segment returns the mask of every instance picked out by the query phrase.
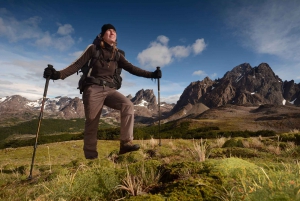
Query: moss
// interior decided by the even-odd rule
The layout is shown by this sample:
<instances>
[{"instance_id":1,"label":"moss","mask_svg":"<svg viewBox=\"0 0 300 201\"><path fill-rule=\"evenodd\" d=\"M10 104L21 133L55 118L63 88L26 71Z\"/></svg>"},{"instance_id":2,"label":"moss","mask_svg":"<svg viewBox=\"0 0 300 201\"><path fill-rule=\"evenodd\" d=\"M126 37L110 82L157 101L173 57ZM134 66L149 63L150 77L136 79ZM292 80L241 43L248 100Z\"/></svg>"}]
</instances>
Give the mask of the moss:
<instances>
[{"instance_id":1,"label":"moss","mask_svg":"<svg viewBox=\"0 0 300 201\"><path fill-rule=\"evenodd\" d=\"M144 159L144 156L141 150L140 151L136 151L123 154L118 156L117 160L116 161L116 162L121 163L127 164L131 163L135 163L141 161L145 160Z\"/></svg>"},{"instance_id":2,"label":"moss","mask_svg":"<svg viewBox=\"0 0 300 201\"><path fill-rule=\"evenodd\" d=\"M248 158L259 157L259 153L255 150L246 148L236 147L232 147L234 148L227 148L226 151L226 155L227 157L231 157Z\"/></svg>"},{"instance_id":3,"label":"moss","mask_svg":"<svg viewBox=\"0 0 300 201\"><path fill-rule=\"evenodd\" d=\"M175 163L162 166L163 175L162 180L162 182L167 182L176 180L180 178L185 178L198 173L203 167L202 163L198 162L181 162L179 163Z\"/></svg>"},{"instance_id":4,"label":"moss","mask_svg":"<svg viewBox=\"0 0 300 201\"><path fill-rule=\"evenodd\" d=\"M242 139L240 138L234 138L227 140L222 147L224 148L227 147L243 147Z\"/></svg>"},{"instance_id":5,"label":"moss","mask_svg":"<svg viewBox=\"0 0 300 201\"><path fill-rule=\"evenodd\" d=\"M166 198L161 195L141 195L139 196L134 196L133 198L133 196L128 199L125 200L136 201L166 201Z\"/></svg>"},{"instance_id":6,"label":"moss","mask_svg":"<svg viewBox=\"0 0 300 201\"><path fill-rule=\"evenodd\" d=\"M221 148L213 148L210 153L209 158L224 158L224 156L226 156L227 149Z\"/></svg>"},{"instance_id":7,"label":"moss","mask_svg":"<svg viewBox=\"0 0 300 201\"><path fill-rule=\"evenodd\" d=\"M158 150L159 156L163 158L164 157L168 157L174 155L174 151L172 149L165 147L162 146L158 148Z\"/></svg>"},{"instance_id":8,"label":"moss","mask_svg":"<svg viewBox=\"0 0 300 201\"><path fill-rule=\"evenodd\" d=\"M216 200L215 193L214 189L210 188L209 186L205 184L201 184L196 180L192 178L188 178L190 179L176 181L166 186L164 190L164 194L163 195L168 198L165 200L172 201L205 201L212 201Z\"/></svg>"},{"instance_id":9,"label":"moss","mask_svg":"<svg viewBox=\"0 0 300 201\"><path fill-rule=\"evenodd\" d=\"M161 163L159 161L155 160L151 160L147 161L140 161L136 163L130 164L129 163L128 168L130 172L131 173L135 175L140 173L142 169L143 170L146 172L149 172L153 170L159 170L159 169L161 165Z\"/></svg>"},{"instance_id":10,"label":"moss","mask_svg":"<svg viewBox=\"0 0 300 201\"><path fill-rule=\"evenodd\" d=\"M206 161L203 163L204 169L208 172L210 176L218 178L225 184L227 184L229 179L238 180L242 178L251 180L253 177L257 177L258 175L262 175L263 173L260 168L256 165L245 160L239 158L235 158L234 157L230 158L227 158L220 160L211 159Z\"/></svg>"}]
</instances>

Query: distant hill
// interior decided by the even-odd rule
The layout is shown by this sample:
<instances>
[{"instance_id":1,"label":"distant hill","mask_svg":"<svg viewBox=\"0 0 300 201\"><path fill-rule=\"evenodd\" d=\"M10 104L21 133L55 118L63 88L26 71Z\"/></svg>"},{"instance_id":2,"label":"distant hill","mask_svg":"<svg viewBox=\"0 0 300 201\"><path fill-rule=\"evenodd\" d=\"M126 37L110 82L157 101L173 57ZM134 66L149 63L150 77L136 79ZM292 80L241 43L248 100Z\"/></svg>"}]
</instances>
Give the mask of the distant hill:
<instances>
[{"instance_id":1,"label":"distant hill","mask_svg":"<svg viewBox=\"0 0 300 201\"><path fill-rule=\"evenodd\" d=\"M38 117L41 108L42 102L42 98L34 101L31 101L19 95L15 95L11 96L0 98L0 122L9 119L13 118L21 120L30 120ZM58 118L65 119L84 118L84 108L83 103L81 99L77 97L73 98L60 96L53 98L47 98L44 105L44 118ZM158 112L158 108L156 98L152 90L148 89L146 90L142 89L138 91L134 97L128 96L129 100L130 98L133 103L135 108L135 116L137 121L145 123L153 122L157 116ZM119 119L119 112L105 106L104 105L102 112L102 117L108 117L113 118L118 121ZM162 113L167 112L167 113L173 108L174 104L170 104L163 102L161 104L161 109Z\"/></svg>"}]
</instances>

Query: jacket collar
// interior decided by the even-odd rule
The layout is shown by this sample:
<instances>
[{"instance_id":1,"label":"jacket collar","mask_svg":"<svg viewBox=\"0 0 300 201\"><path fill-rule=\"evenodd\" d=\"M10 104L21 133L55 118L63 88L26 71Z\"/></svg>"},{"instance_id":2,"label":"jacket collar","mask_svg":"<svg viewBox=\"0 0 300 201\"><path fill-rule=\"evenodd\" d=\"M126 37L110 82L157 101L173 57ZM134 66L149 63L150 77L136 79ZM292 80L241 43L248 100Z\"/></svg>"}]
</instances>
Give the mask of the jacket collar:
<instances>
[{"instance_id":1,"label":"jacket collar","mask_svg":"<svg viewBox=\"0 0 300 201\"><path fill-rule=\"evenodd\" d=\"M104 43L105 50L106 49L110 51L113 50L113 46L109 45L107 42L103 41Z\"/></svg>"}]
</instances>

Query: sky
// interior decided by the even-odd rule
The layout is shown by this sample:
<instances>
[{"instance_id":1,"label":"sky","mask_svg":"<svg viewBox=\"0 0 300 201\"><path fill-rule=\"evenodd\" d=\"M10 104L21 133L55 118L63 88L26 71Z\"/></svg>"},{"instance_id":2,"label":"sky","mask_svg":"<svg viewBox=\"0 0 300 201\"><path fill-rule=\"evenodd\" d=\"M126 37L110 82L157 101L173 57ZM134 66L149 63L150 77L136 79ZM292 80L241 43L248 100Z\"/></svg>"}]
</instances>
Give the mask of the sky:
<instances>
[{"instance_id":1,"label":"sky","mask_svg":"<svg viewBox=\"0 0 300 201\"><path fill-rule=\"evenodd\" d=\"M243 63L248 63L253 67L257 66L262 63L268 63L275 73L283 80L300 82L300 0L188 0L166 1L116 0L112 1L90 0L55 0L49 1L31 0L0 0L0 98L13 95L20 95L32 100L42 98L45 86L45 80L42 75L48 64L52 64L56 70L62 70L76 60L101 30L103 24L111 23L115 26L117 33L117 47L125 51L127 60L136 66L149 71L155 71L157 66L161 67L162 73L159 92L157 81L132 75L124 70L122 72L123 82L122 87L119 91L126 96L130 94L134 96L141 89L152 89L157 98L159 93L161 102L176 103L187 86L196 81L200 81L207 77L213 80L218 78L222 78L226 72ZM80 76L75 74L63 80L50 81L46 97L53 98L58 96L81 97L77 85Z\"/></svg>"}]
</instances>

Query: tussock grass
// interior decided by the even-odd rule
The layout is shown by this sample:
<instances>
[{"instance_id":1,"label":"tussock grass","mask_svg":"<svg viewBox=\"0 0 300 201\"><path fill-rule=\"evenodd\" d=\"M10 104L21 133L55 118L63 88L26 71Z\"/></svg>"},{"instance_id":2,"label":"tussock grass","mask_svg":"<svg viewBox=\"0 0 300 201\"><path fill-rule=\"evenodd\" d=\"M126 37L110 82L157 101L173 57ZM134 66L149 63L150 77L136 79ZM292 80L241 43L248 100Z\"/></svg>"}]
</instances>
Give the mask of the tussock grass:
<instances>
[{"instance_id":1,"label":"tussock grass","mask_svg":"<svg viewBox=\"0 0 300 201\"><path fill-rule=\"evenodd\" d=\"M205 140L204 142L201 138L199 142L198 142L194 140L193 141L193 149L190 149L191 152L193 156L194 156L197 161L201 162L205 161L207 156L208 156L208 150L209 146Z\"/></svg>"},{"instance_id":2,"label":"tussock grass","mask_svg":"<svg viewBox=\"0 0 300 201\"><path fill-rule=\"evenodd\" d=\"M99 158L95 160L88 160L84 159L82 148L83 144L81 140L39 145L37 149L32 180L27 180L32 156L33 147L25 147L4 149L0 150L0 199L5 200L120 200L202 200L300 200L300 165L296 158L300 155L298 145L292 141L286 142L281 141L279 137L269 139L256 137L246 138L226 138L221 136L217 138L203 140L199 139L190 140L178 139L162 139L162 146L158 146L158 140L154 138L143 140L136 140L135 143L141 143L141 150L119 156L117 153L119 149L119 141L108 141L98 140L98 146ZM224 143L229 140L235 142L241 142L239 147L228 146L224 147ZM276 152L269 147L279 148L281 152ZM218 154L211 155L212 151Z\"/></svg>"},{"instance_id":3,"label":"tussock grass","mask_svg":"<svg viewBox=\"0 0 300 201\"><path fill-rule=\"evenodd\" d=\"M300 130L298 129L292 129L291 128L290 133L300 133Z\"/></svg>"}]
</instances>

